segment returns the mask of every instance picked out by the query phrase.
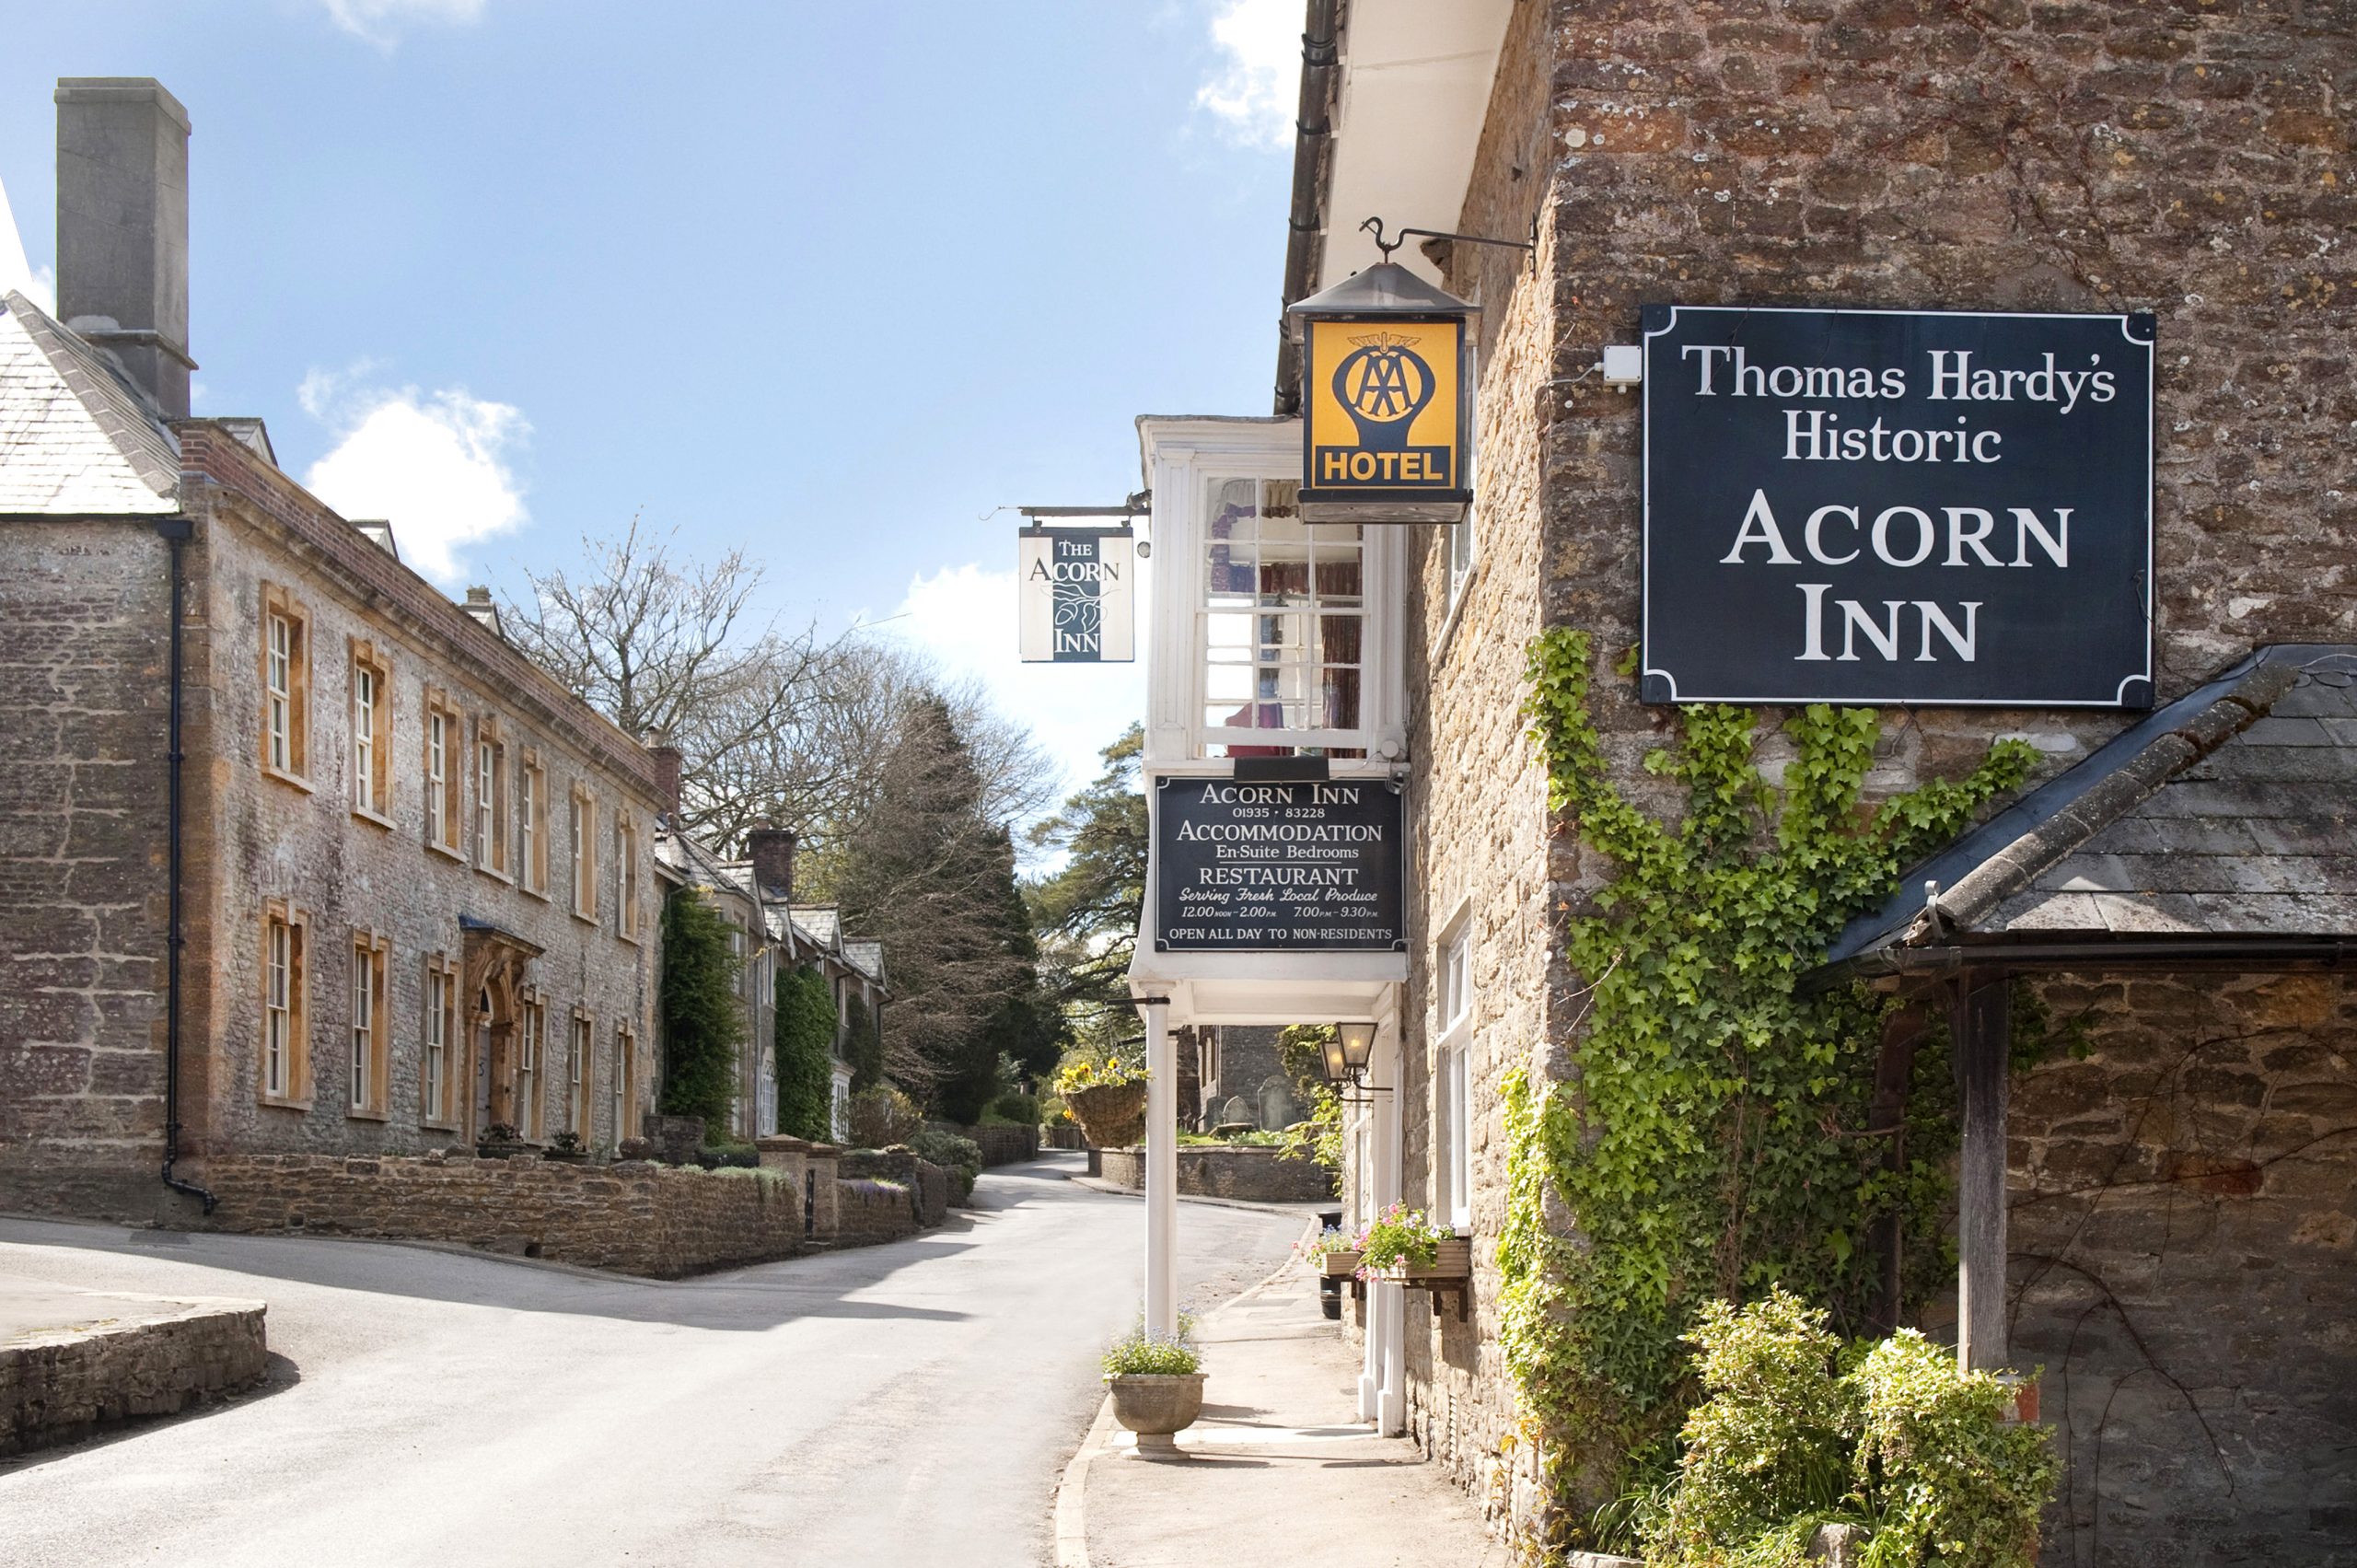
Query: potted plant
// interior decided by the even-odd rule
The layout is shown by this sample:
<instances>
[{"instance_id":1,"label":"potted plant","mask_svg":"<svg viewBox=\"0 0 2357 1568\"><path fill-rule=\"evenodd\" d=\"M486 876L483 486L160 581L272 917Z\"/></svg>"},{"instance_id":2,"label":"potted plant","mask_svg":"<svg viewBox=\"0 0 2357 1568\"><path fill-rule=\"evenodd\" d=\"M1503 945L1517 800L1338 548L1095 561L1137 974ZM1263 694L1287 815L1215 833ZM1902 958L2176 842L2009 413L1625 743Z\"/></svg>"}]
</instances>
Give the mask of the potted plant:
<instances>
[{"instance_id":1,"label":"potted plant","mask_svg":"<svg viewBox=\"0 0 2357 1568\"><path fill-rule=\"evenodd\" d=\"M542 1156L548 1160L580 1164L587 1158L589 1150L578 1132L572 1130L564 1130L551 1135Z\"/></svg>"},{"instance_id":2,"label":"potted plant","mask_svg":"<svg viewBox=\"0 0 2357 1568\"><path fill-rule=\"evenodd\" d=\"M1177 1333L1166 1336L1151 1335L1141 1326L1111 1342L1103 1354L1102 1365L1116 1420L1136 1435L1136 1451L1141 1458L1179 1458L1174 1434L1193 1423L1202 1410L1204 1375L1191 1335L1191 1320L1182 1318Z\"/></svg>"},{"instance_id":3,"label":"potted plant","mask_svg":"<svg viewBox=\"0 0 2357 1568\"><path fill-rule=\"evenodd\" d=\"M519 1130L513 1124L494 1121L486 1127L477 1144L476 1152L481 1157L505 1158L529 1152L528 1146L522 1142Z\"/></svg>"},{"instance_id":4,"label":"potted plant","mask_svg":"<svg viewBox=\"0 0 2357 1568\"><path fill-rule=\"evenodd\" d=\"M1056 1087L1070 1115L1079 1123L1088 1143L1097 1147L1127 1147L1137 1144L1144 1133L1146 1079L1143 1067L1113 1056L1099 1062L1082 1057L1065 1064L1056 1078Z\"/></svg>"},{"instance_id":5,"label":"potted plant","mask_svg":"<svg viewBox=\"0 0 2357 1568\"><path fill-rule=\"evenodd\" d=\"M1327 1227L1311 1242L1296 1244L1296 1249L1325 1278L1349 1278L1357 1272L1362 1256L1357 1237L1337 1227Z\"/></svg>"},{"instance_id":6,"label":"potted plant","mask_svg":"<svg viewBox=\"0 0 2357 1568\"><path fill-rule=\"evenodd\" d=\"M1370 1224L1360 1238L1359 1277L1411 1282L1431 1279L1463 1280L1470 1275L1470 1240L1456 1235L1453 1228L1437 1225L1421 1211L1395 1202Z\"/></svg>"}]
</instances>

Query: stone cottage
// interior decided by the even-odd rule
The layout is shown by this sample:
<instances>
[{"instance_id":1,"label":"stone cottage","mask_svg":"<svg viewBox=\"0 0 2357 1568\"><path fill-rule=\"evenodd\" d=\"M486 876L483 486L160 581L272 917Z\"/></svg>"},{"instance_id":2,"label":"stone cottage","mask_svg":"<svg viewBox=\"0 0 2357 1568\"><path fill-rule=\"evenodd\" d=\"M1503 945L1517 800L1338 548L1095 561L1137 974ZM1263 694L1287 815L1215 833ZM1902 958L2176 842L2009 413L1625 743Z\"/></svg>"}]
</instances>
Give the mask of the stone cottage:
<instances>
[{"instance_id":1,"label":"stone cottage","mask_svg":"<svg viewBox=\"0 0 2357 1568\"><path fill-rule=\"evenodd\" d=\"M852 1033L856 1028L876 1029L886 997L882 943L844 938L837 906L795 903L794 873L798 836L786 829L757 828L747 833L747 859L730 860L673 826L677 811L679 753L662 745L654 749L668 803L655 842L659 876L668 889L691 889L712 901L730 927L732 949L739 961L738 994L746 1009L747 1048L739 1052L737 1089L728 1132L743 1142L780 1132L774 1044L778 987L795 970L809 966L824 978L835 1005L830 1103L833 1138L848 1137L848 1109L853 1076Z\"/></svg>"},{"instance_id":2,"label":"stone cottage","mask_svg":"<svg viewBox=\"0 0 2357 1568\"><path fill-rule=\"evenodd\" d=\"M654 1083L656 771L646 752L505 642L485 593L456 605L401 561L389 528L340 517L278 469L260 421L191 418L188 400L187 113L154 81L97 78L59 84L59 320L13 292L0 307L0 1207L180 1219L209 1211L226 1166L257 1156L409 1154L472 1144L502 1129L532 1144L568 1135L603 1150L633 1134Z\"/></svg>"},{"instance_id":3,"label":"stone cottage","mask_svg":"<svg viewBox=\"0 0 2357 1568\"><path fill-rule=\"evenodd\" d=\"M1645 640L1645 390L1627 358L1670 305L2151 317L2151 565L2115 585L2145 615L2150 689L2080 707L1885 703L1864 800L1959 774L2006 736L2035 749L2030 778L1834 941L1812 985L1864 981L1898 1001L1875 1074L1903 1085L1916 1043L1947 1028L1965 1065L1964 1235L1862 1237L1892 1260L1957 1244L1967 1279L1916 1317L1984 1365L2045 1366L2042 1409L2066 1471L2043 1539L2051 1563L2341 1562L2357 1542L2357 871L2356 585L2349 552L2357 489L2345 102L2357 36L2347 14L2307 7L1787 3L1310 0L1283 294L1295 304L1368 269L1402 226L1424 231L1391 260L1476 308L1472 506L1454 525L1315 524L1301 507L1303 345L1277 337L1276 417L1141 420L1161 583L1147 735L1147 784L1222 773L1398 781L1407 791L1406 925L1397 956L1163 955L1153 904L1132 979L1150 1027L1367 1020L1376 1032L1347 1148L1349 1202L1360 1216L1399 1198L1473 1238L1469 1306L1377 1284L1361 1310L1364 1414L1408 1434L1514 1525L1543 1527L1552 1504L1500 1351L1498 1237L1509 1206L1502 1085L1515 1069L1577 1096L1593 975L1567 967L1563 933L1620 872L1550 800L1524 712L1527 648L1550 628L1588 633L1601 774L1657 817L1683 800L1644 761L1677 733L1677 709L1615 664ZM2076 1049L2005 1072L2007 996L2073 1030ZM1766 778L1781 776L1791 708L1754 703ZM1220 643L1223 613L1260 626Z\"/></svg>"}]
</instances>

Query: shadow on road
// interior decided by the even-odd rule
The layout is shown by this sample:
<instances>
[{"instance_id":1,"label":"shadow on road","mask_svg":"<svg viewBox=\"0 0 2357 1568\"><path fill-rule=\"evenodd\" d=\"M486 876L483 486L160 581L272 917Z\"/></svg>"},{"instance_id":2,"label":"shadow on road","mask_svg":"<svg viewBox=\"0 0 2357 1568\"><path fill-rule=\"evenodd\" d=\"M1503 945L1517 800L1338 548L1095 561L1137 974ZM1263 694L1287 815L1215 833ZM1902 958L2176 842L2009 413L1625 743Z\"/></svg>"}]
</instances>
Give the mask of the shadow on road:
<instances>
[{"instance_id":1,"label":"shadow on road","mask_svg":"<svg viewBox=\"0 0 2357 1568\"><path fill-rule=\"evenodd\" d=\"M275 1352L267 1352L262 1379L250 1388L231 1395L201 1400L169 1414L134 1416L78 1440L0 1458L0 1481L32 1470L52 1461L100 1449L121 1441L204 1417L233 1407L253 1404L297 1386L302 1376L295 1362Z\"/></svg>"},{"instance_id":2,"label":"shadow on road","mask_svg":"<svg viewBox=\"0 0 2357 1568\"><path fill-rule=\"evenodd\" d=\"M772 1261L675 1281L654 1281L448 1247L371 1238L134 1230L82 1223L0 1218L0 1243L137 1256L240 1276L523 1311L575 1314L689 1328L757 1332L805 1318L965 1320L969 1312L865 1295L911 1266L964 1253L979 1245L978 1232L1003 1222L1010 1211L1036 1203L1109 1202L1103 1195L1070 1181L1077 1163L1067 1158L1001 1167L983 1174L970 1209L952 1211L944 1226L900 1241ZM236 1294L226 1281L204 1285L212 1294Z\"/></svg>"}]
</instances>

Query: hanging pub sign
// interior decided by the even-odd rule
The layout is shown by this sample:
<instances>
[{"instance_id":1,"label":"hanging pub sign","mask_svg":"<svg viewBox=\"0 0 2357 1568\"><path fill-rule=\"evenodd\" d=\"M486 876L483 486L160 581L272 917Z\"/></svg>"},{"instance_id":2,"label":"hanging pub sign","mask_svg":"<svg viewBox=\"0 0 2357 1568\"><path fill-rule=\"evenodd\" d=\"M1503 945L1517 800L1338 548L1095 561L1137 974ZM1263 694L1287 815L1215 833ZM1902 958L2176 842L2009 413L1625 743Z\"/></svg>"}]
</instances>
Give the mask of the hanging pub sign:
<instances>
[{"instance_id":1,"label":"hanging pub sign","mask_svg":"<svg viewBox=\"0 0 2357 1568\"><path fill-rule=\"evenodd\" d=\"M1155 947L1164 952L1397 951L1405 947L1401 842L1402 795L1383 779L1260 783L1217 778L1162 776L1156 783L1153 864L1156 890Z\"/></svg>"},{"instance_id":2,"label":"hanging pub sign","mask_svg":"<svg viewBox=\"0 0 2357 1568\"><path fill-rule=\"evenodd\" d=\"M1022 528L1018 542L1021 659L1025 662L1129 662L1134 659L1134 536L1131 528L1033 527Z\"/></svg>"},{"instance_id":3,"label":"hanging pub sign","mask_svg":"<svg viewBox=\"0 0 2357 1568\"><path fill-rule=\"evenodd\" d=\"M1432 285L1398 263L1384 261L1289 308L1302 332L1303 479L1298 499L1306 522L1453 522L1461 517L1471 495L1467 450L1471 423L1469 328L1476 308Z\"/></svg>"},{"instance_id":4,"label":"hanging pub sign","mask_svg":"<svg viewBox=\"0 0 2357 1568\"><path fill-rule=\"evenodd\" d=\"M1655 703L2149 707L2152 703L2153 317L2146 316L1650 306L1644 311L1643 699Z\"/></svg>"}]
</instances>

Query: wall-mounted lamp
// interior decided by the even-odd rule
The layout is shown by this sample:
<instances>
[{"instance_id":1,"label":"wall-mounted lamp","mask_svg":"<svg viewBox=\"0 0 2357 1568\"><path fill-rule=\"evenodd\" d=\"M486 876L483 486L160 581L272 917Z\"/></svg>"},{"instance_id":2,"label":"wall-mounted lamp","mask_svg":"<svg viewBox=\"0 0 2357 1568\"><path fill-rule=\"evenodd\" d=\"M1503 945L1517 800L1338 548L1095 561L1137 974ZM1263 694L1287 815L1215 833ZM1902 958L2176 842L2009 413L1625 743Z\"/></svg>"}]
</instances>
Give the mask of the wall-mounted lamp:
<instances>
[{"instance_id":1,"label":"wall-mounted lamp","mask_svg":"<svg viewBox=\"0 0 2357 1568\"><path fill-rule=\"evenodd\" d=\"M1321 1069L1327 1083L1346 1099L1351 1098L1349 1091L1361 1088L1371 1059L1376 1026L1368 1022L1348 1022L1336 1024L1321 1045ZM1388 1092L1382 1087L1365 1090L1368 1094Z\"/></svg>"}]
</instances>

